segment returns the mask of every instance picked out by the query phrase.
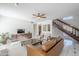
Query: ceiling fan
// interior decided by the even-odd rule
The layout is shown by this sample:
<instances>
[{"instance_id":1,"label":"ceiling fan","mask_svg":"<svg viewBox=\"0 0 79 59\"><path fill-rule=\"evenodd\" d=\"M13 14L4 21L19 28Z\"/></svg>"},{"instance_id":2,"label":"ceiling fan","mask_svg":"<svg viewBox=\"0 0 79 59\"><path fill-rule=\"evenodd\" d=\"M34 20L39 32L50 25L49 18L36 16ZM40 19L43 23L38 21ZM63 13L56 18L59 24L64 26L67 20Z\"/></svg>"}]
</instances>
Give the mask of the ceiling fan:
<instances>
[{"instance_id":1,"label":"ceiling fan","mask_svg":"<svg viewBox=\"0 0 79 59\"><path fill-rule=\"evenodd\" d=\"M38 14L32 14L34 17L39 19L40 20L42 18L46 18L45 14L46 15L47 14L36 13Z\"/></svg>"}]
</instances>

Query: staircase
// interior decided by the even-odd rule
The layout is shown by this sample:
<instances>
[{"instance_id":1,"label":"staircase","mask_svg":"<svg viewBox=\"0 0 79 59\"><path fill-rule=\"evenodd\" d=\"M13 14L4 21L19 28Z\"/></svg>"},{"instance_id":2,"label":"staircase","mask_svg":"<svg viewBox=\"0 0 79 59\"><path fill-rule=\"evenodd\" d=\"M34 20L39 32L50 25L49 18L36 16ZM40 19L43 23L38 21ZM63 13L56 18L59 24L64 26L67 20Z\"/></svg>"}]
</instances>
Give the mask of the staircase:
<instances>
[{"instance_id":1,"label":"staircase","mask_svg":"<svg viewBox=\"0 0 79 59\"><path fill-rule=\"evenodd\" d=\"M56 19L53 21L53 25L58 28L58 29L62 31L74 39L78 41L79 41L79 36L78 32L79 34L79 29L63 21L63 20Z\"/></svg>"}]
</instances>

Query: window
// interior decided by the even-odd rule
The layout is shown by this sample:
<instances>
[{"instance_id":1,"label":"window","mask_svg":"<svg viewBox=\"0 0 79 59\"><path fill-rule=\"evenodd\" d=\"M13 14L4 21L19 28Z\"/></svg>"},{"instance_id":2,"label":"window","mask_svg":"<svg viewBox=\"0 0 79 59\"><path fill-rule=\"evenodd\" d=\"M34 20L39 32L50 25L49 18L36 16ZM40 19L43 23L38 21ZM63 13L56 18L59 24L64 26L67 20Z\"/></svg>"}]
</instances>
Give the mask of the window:
<instances>
[{"instance_id":1,"label":"window","mask_svg":"<svg viewBox=\"0 0 79 59\"><path fill-rule=\"evenodd\" d=\"M50 24L45 24L47 25L43 25L43 31L50 31Z\"/></svg>"},{"instance_id":2,"label":"window","mask_svg":"<svg viewBox=\"0 0 79 59\"><path fill-rule=\"evenodd\" d=\"M73 19L73 16L66 16L62 19L65 20L69 20Z\"/></svg>"}]
</instances>

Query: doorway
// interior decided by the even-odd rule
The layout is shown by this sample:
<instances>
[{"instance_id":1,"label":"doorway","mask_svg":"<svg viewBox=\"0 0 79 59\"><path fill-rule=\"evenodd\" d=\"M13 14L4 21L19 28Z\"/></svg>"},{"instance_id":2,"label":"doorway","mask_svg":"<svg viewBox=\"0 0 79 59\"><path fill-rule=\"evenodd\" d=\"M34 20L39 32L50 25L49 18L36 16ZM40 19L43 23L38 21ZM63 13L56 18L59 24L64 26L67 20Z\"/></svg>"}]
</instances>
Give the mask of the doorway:
<instances>
[{"instance_id":1,"label":"doorway","mask_svg":"<svg viewBox=\"0 0 79 59\"><path fill-rule=\"evenodd\" d=\"M38 30L39 33L39 37L41 34L42 28L40 24L38 27L39 31Z\"/></svg>"}]
</instances>

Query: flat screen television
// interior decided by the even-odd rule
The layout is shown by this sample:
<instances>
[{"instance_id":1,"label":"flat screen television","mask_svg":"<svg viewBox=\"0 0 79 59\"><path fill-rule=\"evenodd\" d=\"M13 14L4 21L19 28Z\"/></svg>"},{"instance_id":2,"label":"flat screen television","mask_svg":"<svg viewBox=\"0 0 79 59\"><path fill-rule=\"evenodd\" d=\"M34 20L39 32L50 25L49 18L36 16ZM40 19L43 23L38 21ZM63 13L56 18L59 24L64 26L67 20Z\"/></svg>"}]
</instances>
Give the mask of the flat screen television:
<instances>
[{"instance_id":1,"label":"flat screen television","mask_svg":"<svg viewBox=\"0 0 79 59\"><path fill-rule=\"evenodd\" d=\"M19 29L18 28L17 33L25 33L25 29Z\"/></svg>"}]
</instances>

